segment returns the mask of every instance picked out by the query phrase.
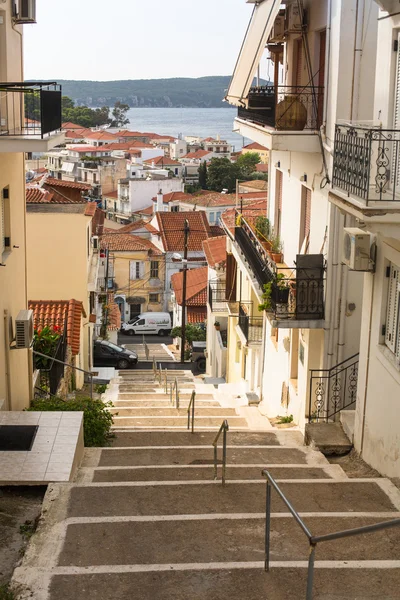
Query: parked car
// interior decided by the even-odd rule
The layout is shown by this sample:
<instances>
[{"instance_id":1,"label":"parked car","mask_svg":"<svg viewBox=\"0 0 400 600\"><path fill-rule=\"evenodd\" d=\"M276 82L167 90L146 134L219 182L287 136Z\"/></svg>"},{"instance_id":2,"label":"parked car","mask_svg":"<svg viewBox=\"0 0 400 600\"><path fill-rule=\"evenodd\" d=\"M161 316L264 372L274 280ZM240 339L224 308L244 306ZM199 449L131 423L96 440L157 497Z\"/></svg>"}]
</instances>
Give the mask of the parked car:
<instances>
[{"instance_id":1,"label":"parked car","mask_svg":"<svg viewBox=\"0 0 400 600\"><path fill-rule=\"evenodd\" d=\"M121 333L132 335L155 335L164 336L170 334L172 327L170 314L165 312L147 312L141 314L127 323L123 323L121 326Z\"/></svg>"},{"instance_id":2,"label":"parked car","mask_svg":"<svg viewBox=\"0 0 400 600\"><path fill-rule=\"evenodd\" d=\"M191 358L191 362L196 363L199 372L206 372L206 358L205 354L206 348L206 341L193 341L192 344Z\"/></svg>"},{"instance_id":3,"label":"parked car","mask_svg":"<svg viewBox=\"0 0 400 600\"><path fill-rule=\"evenodd\" d=\"M123 346L119 346L105 340L96 340L94 343L93 358L95 368L96 367L114 367L118 369L126 369L133 368L138 363L138 357L135 352L127 349Z\"/></svg>"}]
</instances>

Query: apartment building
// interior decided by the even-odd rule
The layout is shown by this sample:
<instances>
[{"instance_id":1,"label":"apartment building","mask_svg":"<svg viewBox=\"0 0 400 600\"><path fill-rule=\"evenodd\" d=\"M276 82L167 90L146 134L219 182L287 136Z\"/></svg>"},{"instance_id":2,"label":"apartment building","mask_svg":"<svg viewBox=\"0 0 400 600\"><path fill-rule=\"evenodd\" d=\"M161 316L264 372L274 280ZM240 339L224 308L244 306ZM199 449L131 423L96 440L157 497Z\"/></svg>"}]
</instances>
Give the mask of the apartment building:
<instances>
[{"instance_id":1,"label":"apartment building","mask_svg":"<svg viewBox=\"0 0 400 600\"><path fill-rule=\"evenodd\" d=\"M27 269L25 224L25 174L24 153L46 152L55 145L62 143L64 135L61 131L61 88L56 84L35 82L30 84L24 83L22 48L24 27L30 24L22 16L14 13L14 2L0 3L0 84L2 91L0 105L0 288L0 410L22 410L28 406L32 393L32 349L18 347L15 338L15 320L20 310L28 310Z\"/></svg>"},{"instance_id":2,"label":"apartment building","mask_svg":"<svg viewBox=\"0 0 400 600\"><path fill-rule=\"evenodd\" d=\"M331 1L297 0L284 2L264 0L254 3L253 12L226 98L229 103L239 108L233 129L269 150L268 210L265 214L271 240L260 234L255 218L237 214L233 236L228 245L228 256L232 253L232 273L236 273L238 312L231 319L238 324L231 328L234 341L228 355L227 376L241 384L244 391L258 394L267 415L293 414L294 420L303 430L308 420L337 420L349 401L345 394L333 394L335 366L342 363L349 376L354 374L355 365L352 358L359 350L363 298L361 273L348 274L348 266L342 265L339 249L343 246L344 227L357 226L357 219L346 215L330 200L336 123L353 119L372 120L377 42L377 5L371 0L340 0L333 6ZM275 74L270 86L253 86L254 75L267 80L267 73L260 69L261 59L269 59L268 71ZM239 377L232 361L237 360L243 369ZM271 241L279 252L271 258Z\"/></svg>"}]
</instances>

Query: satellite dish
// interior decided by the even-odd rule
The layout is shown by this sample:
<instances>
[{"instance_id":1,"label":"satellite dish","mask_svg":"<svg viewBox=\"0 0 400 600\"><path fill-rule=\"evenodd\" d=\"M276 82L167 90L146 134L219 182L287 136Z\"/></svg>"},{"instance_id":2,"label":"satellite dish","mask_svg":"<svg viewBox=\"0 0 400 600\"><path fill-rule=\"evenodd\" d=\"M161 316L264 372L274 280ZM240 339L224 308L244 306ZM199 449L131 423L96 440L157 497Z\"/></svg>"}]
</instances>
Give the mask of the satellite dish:
<instances>
[{"instance_id":1,"label":"satellite dish","mask_svg":"<svg viewBox=\"0 0 400 600\"><path fill-rule=\"evenodd\" d=\"M26 179L27 181L31 181L35 177L35 173L31 170L30 170L26 172Z\"/></svg>"}]
</instances>

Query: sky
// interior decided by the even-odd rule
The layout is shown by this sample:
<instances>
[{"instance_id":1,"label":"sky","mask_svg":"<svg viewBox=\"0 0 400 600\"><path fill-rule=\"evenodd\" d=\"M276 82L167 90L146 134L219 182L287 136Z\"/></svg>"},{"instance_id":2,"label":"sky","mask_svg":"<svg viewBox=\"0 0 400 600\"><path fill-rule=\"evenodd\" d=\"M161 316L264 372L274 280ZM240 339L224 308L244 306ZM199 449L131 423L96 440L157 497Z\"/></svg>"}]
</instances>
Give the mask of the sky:
<instances>
[{"instance_id":1,"label":"sky","mask_svg":"<svg viewBox=\"0 0 400 600\"><path fill-rule=\"evenodd\" d=\"M25 79L47 80L52 79L98 80L141 79L180 77L200 77L209 75L231 75L242 43L253 6L242 0L116 0L37 0L37 24L24 25Z\"/></svg>"}]
</instances>

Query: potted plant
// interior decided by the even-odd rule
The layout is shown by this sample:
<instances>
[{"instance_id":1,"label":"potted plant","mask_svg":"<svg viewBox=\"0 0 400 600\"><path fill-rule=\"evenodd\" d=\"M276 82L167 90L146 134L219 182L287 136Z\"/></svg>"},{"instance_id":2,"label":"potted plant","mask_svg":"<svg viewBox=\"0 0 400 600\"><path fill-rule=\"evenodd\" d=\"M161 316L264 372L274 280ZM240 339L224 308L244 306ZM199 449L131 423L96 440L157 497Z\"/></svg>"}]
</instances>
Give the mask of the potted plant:
<instances>
[{"instance_id":1,"label":"potted plant","mask_svg":"<svg viewBox=\"0 0 400 600\"><path fill-rule=\"evenodd\" d=\"M281 241L280 237L277 233L277 235L273 235L270 241L272 246L270 253L271 255L272 260L276 263L282 263L283 257L283 245Z\"/></svg>"},{"instance_id":2,"label":"potted plant","mask_svg":"<svg viewBox=\"0 0 400 600\"><path fill-rule=\"evenodd\" d=\"M214 325L216 330L219 331L220 329L220 322L216 321L215 321Z\"/></svg>"},{"instance_id":3,"label":"potted plant","mask_svg":"<svg viewBox=\"0 0 400 600\"><path fill-rule=\"evenodd\" d=\"M265 311L269 312L273 308L275 309L276 315L285 318L288 312L289 293L290 289L283 273L278 273L272 281L264 285L264 289L263 298L264 302L258 306L259 311Z\"/></svg>"},{"instance_id":4,"label":"potted plant","mask_svg":"<svg viewBox=\"0 0 400 600\"><path fill-rule=\"evenodd\" d=\"M271 233L270 220L266 217L262 216L258 216L255 220L254 225L257 236L264 248L269 252L271 251L272 247L271 243L269 240Z\"/></svg>"}]
</instances>

